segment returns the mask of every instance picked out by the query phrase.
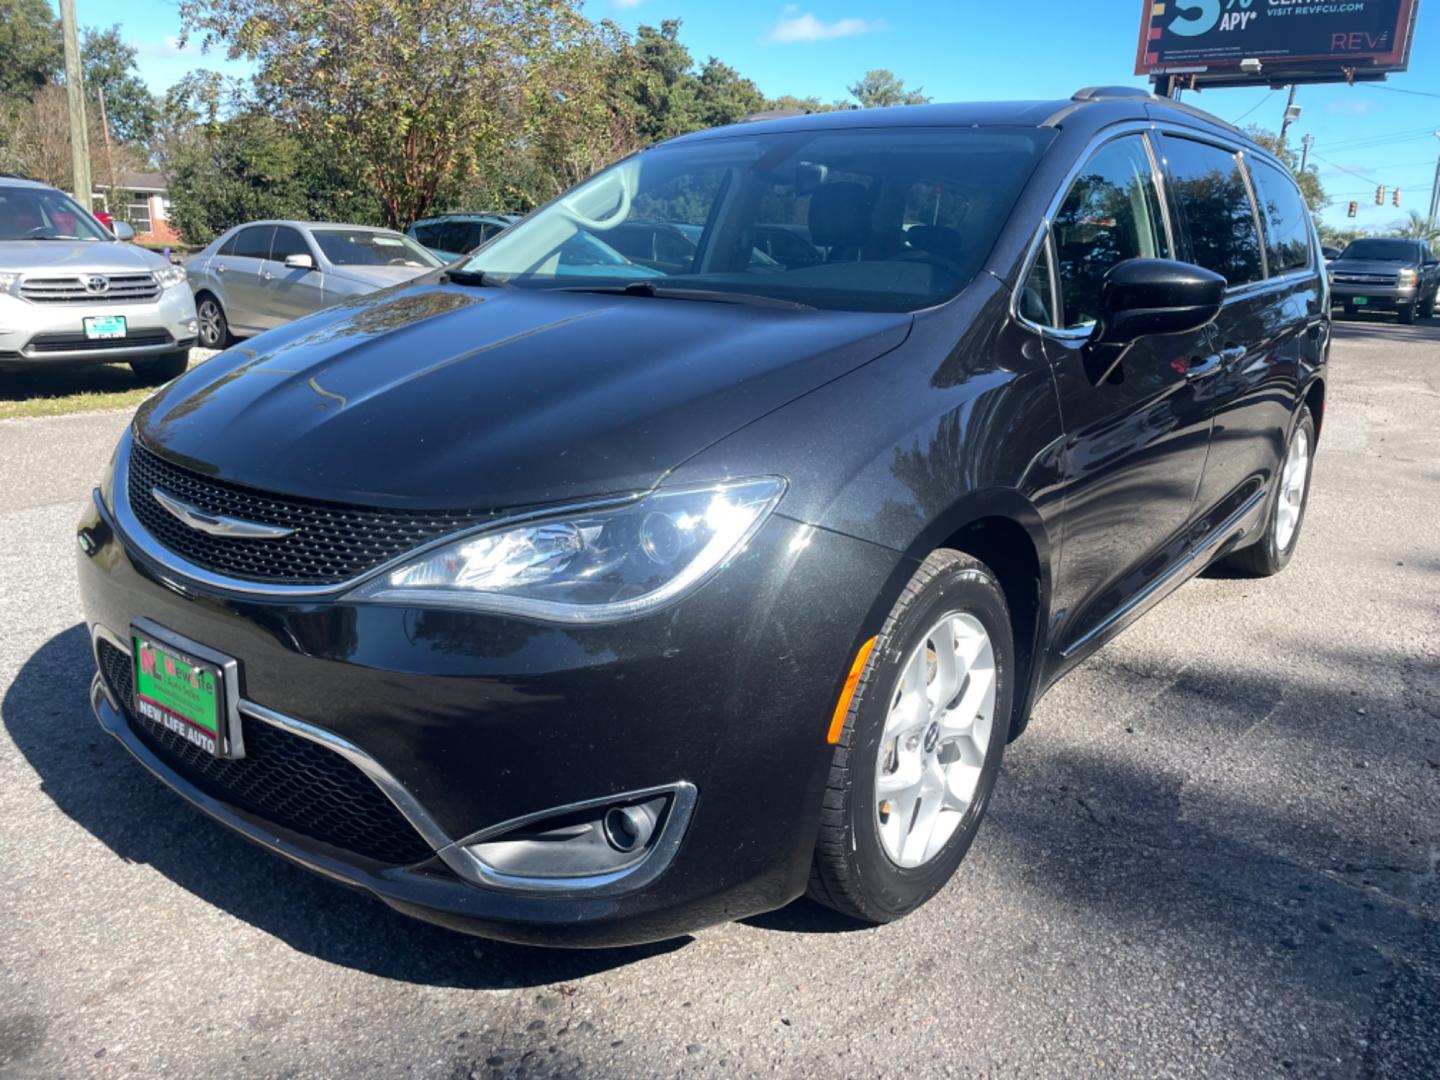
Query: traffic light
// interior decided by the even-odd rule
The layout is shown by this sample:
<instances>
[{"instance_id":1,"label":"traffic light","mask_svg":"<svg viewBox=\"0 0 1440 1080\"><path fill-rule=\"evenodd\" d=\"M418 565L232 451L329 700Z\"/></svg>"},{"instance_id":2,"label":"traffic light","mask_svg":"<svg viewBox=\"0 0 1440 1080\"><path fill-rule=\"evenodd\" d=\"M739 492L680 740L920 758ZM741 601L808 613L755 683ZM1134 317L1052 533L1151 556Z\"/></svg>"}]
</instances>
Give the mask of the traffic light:
<instances>
[{"instance_id":1,"label":"traffic light","mask_svg":"<svg viewBox=\"0 0 1440 1080\"><path fill-rule=\"evenodd\" d=\"M1384 185L1379 185L1376 190L1375 201L1375 205L1383 205L1385 201L1385 189Z\"/></svg>"},{"instance_id":2,"label":"traffic light","mask_svg":"<svg viewBox=\"0 0 1440 1080\"><path fill-rule=\"evenodd\" d=\"M1351 200L1348 205L1348 217L1353 218L1357 216L1358 206L1358 202Z\"/></svg>"},{"instance_id":3,"label":"traffic light","mask_svg":"<svg viewBox=\"0 0 1440 1080\"><path fill-rule=\"evenodd\" d=\"M1401 204L1401 191L1398 187L1392 190L1392 203L1394 207L1398 208Z\"/></svg>"}]
</instances>

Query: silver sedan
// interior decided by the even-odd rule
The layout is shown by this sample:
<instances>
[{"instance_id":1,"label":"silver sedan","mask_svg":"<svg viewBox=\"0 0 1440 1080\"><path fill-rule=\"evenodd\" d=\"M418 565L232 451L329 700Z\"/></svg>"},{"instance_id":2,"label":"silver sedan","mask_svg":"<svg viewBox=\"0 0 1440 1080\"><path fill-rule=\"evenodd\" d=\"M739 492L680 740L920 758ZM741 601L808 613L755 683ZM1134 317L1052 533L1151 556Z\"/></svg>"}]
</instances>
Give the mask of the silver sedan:
<instances>
[{"instance_id":1,"label":"silver sedan","mask_svg":"<svg viewBox=\"0 0 1440 1080\"><path fill-rule=\"evenodd\" d=\"M443 265L442 261L411 239L394 231L363 226L289 221L261 221L234 227L186 262L185 271L197 305L200 346L223 349L232 337L247 337L308 314L345 298L394 285Z\"/></svg>"}]
</instances>

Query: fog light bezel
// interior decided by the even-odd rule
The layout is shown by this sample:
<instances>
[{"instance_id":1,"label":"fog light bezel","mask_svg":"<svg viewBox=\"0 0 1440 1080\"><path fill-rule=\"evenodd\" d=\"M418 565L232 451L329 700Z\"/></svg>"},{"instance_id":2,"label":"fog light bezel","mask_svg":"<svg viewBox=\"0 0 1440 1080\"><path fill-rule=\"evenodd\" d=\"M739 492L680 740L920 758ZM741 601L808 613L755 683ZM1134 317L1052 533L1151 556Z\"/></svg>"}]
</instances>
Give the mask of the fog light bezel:
<instances>
[{"instance_id":1,"label":"fog light bezel","mask_svg":"<svg viewBox=\"0 0 1440 1080\"><path fill-rule=\"evenodd\" d=\"M502 891L546 894L575 893L597 896L611 896L636 891L658 878L672 863L686 832L698 795L696 786L686 780L668 784L612 794L554 807L501 822L457 840L438 853L451 868L472 884ZM562 819L595 810L602 821L608 810L641 804L661 796L667 797L667 803L647 843L637 845L633 857L611 872L566 876L539 876L503 871L489 864L475 847L498 840L509 833L530 829L551 819Z\"/></svg>"}]
</instances>

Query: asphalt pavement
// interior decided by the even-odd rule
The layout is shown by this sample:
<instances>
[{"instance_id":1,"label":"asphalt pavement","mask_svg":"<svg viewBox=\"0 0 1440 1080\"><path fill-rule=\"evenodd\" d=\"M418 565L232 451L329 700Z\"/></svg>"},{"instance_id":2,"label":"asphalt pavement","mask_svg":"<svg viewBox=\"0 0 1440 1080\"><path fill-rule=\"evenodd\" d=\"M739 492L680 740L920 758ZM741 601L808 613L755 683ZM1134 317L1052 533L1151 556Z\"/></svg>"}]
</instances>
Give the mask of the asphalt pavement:
<instances>
[{"instance_id":1,"label":"asphalt pavement","mask_svg":"<svg viewBox=\"0 0 1440 1080\"><path fill-rule=\"evenodd\" d=\"M74 580L72 523L127 417L118 412L0 423L0 1022L0 1076L544 1076L1435 1077L1440 1070L1440 320L1409 328L1378 320L1340 325L1307 522L1296 559L1282 575L1258 582L1213 572L1190 583L1051 692L1008 754L990 815L958 876L927 908L889 927L862 930L810 903L653 947L597 952L539 951L472 939L407 920L364 896L306 874L214 825L162 788L93 722L85 698L91 667Z\"/></svg>"}]
</instances>

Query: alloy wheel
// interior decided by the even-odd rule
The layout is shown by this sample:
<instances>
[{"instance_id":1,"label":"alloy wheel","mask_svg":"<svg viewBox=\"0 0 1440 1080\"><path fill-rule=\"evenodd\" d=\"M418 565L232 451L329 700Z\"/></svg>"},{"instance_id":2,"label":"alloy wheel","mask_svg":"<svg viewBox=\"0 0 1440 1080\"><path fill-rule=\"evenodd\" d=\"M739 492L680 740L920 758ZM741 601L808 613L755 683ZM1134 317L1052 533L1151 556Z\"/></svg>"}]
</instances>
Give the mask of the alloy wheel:
<instances>
[{"instance_id":1,"label":"alloy wheel","mask_svg":"<svg viewBox=\"0 0 1440 1080\"><path fill-rule=\"evenodd\" d=\"M1298 526L1306 487L1310 459L1308 434L1303 427L1297 427L1293 437L1282 469L1275 529L1275 539L1277 550L1282 552L1287 550Z\"/></svg>"},{"instance_id":2,"label":"alloy wheel","mask_svg":"<svg viewBox=\"0 0 1440 1080\"><path fill-rule=\"evenodd\" d=\"M220 347L222 317L219 306L214 300L207 298L201 302L197 312L201 341L206 348L216 348Z\"/></svg>"},{"instance_id":3,"label":"alloy wheel","mask_svg":"<svg viewBox=\"0 0 1440 1080\"><path fill-rule=\"evenodd\" d=\"M996 701L995 651L988 633L978 619L965 612L950 612L939 619L921 639L905 662L883 729L876 766L875 813L881 842L888 859L904 869L919 867L936 856L957 829L975 797L990 740Z\"/></svg>"}]
</instances>

